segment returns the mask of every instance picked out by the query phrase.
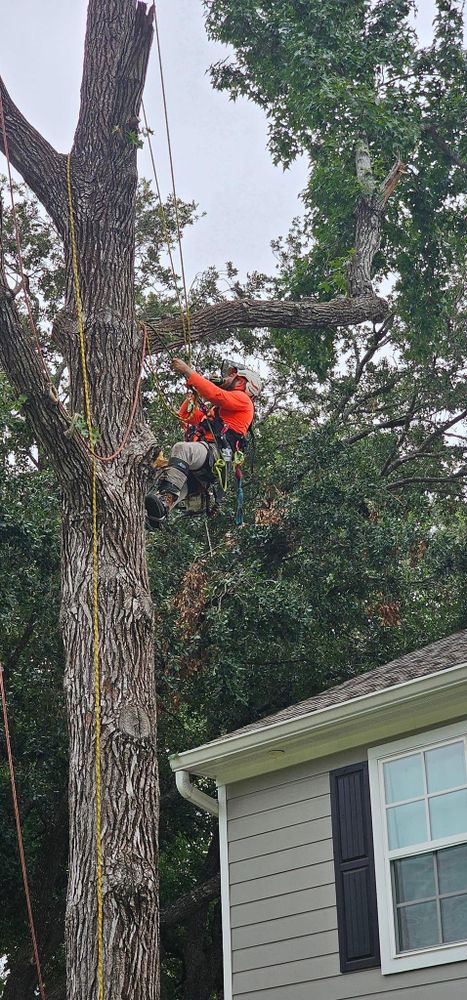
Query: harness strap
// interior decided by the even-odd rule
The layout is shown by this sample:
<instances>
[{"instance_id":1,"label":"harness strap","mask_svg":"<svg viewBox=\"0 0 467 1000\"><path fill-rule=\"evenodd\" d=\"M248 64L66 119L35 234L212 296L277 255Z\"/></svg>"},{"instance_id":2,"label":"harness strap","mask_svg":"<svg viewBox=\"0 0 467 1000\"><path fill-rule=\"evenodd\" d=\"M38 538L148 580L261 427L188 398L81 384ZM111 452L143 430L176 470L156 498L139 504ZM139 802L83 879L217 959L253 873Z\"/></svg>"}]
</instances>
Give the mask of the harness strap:
<instances>
[{"instance_id":1,"label":"harness strap","mask_svg":"<svg viewBox=\"0 0 467 1000\"><path fill-rule=\"evenodd\" d=\"M168 462L168 467L176 468L179 471L186 475L188 475L190 468L187 462L183 460L176 457L171 457Z\"/></svg>"}]
</instances>

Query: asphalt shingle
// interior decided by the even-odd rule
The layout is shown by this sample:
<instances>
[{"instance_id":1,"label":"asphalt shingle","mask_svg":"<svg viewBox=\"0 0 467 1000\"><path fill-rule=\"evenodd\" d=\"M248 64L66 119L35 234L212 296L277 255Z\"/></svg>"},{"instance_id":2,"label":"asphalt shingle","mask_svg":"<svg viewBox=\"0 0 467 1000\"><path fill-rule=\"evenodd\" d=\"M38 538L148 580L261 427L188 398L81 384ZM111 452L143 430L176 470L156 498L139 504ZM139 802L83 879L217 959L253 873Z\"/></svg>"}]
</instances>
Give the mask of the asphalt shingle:
<instances>
[{"instance_id":1,"label":"asphalt shingle","mask_svg":"<svg viewBox=\"0 0 467 1000\"><path fill-rule=\"evenodd\" d=\"M318 695L282 710L275 714L258 720L220 738L227 739L234 735L245 734L278 723L295 719L330 706L346 702L359 697L386 689L405 682L467 662L467 629L464 630L353 678L344 683L326 690Z\"/></svg>"}]
</instances>

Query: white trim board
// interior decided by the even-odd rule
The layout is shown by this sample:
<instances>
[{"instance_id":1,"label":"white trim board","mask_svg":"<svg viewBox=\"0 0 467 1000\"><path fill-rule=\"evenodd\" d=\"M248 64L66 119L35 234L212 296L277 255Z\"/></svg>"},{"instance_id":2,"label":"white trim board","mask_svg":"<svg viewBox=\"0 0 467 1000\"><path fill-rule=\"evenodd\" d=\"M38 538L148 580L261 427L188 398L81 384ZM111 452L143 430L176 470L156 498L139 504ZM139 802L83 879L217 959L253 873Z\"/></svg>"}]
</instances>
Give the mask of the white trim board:
<instances>
[{"instance_id":1,"label":"white trim board","mask_svg":"<svg viewBox=\"0 0 467 1000\"><path fill-rule=\"evenodd\" d=\"M219 818L220 856L221 902L224 970L224 1000L232 1000L232 946L231 933L230 900L229 856L228 833L227 800L226 785L218 785Z\"/></svg>"},{"instance_id":2,"label":"white trim board","mask_svg":"<svg viewBox=\"0 0 467 1000\"><path fill-rule=\"evenodd\" d=\"M463 663L346 701L319 709L302 716L271 723L252 731L238 733L171 757L170 764L174 771L184 769L191 773L214 778L223 784L286 767L354 747L381 741L402 733L430 727L459 718L460 712L467 701L467 663Z\"/></svg>"}]
</instances>

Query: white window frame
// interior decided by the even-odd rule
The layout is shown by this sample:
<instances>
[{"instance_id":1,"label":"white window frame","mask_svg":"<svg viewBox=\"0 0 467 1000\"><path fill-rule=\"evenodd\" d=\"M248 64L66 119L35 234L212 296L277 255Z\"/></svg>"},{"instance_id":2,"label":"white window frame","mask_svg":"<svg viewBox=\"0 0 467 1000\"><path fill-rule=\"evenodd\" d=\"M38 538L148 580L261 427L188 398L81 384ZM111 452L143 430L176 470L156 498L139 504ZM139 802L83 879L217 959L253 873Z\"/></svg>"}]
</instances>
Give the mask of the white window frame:
<instances>
[{"instance_id":1,"label":"white window frame","mask_svg":"<svg viewBox=\"0 0 467 1000\"><path fill-rule=\"evenodd\" d=\"M467 942L441 945L404 953L397 953L393 895L387 831L383 768L384 763L415 750L424 750L454 742L460 737L467 738L467 721L424 733L412 737L368 749L368 756L376 881L381 959L381 973L385 975L467 960ZM406 854L410 856L460 843L467 842L467 833L464 837L451 837L408 848Z\"/></svg>"}]
</instances>

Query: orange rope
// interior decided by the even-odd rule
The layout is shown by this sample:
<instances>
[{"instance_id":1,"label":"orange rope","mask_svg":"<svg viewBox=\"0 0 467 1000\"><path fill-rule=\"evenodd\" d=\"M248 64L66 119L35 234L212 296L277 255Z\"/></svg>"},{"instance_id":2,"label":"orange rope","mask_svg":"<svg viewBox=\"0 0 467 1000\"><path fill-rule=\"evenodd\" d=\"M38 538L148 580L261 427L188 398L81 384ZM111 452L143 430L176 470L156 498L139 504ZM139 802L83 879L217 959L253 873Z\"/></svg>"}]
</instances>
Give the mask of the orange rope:
<instances>
[{"instance_id":1,"label":"orange rope","mask_svg":"<svg viewBox=\"0 0 467 1000\"><path fill-rule=\"evenodd\" d=\"M45 994L36 935L25 857L18 800L17 795L9 728L7 710L6 696L4 684L4 668L0 661L0 686L5 734L7 754L11 785L14 812L21 868L32 943L37 974L39 991L41 1000L45 1000Z\"/></svg>"}]
</instances>

